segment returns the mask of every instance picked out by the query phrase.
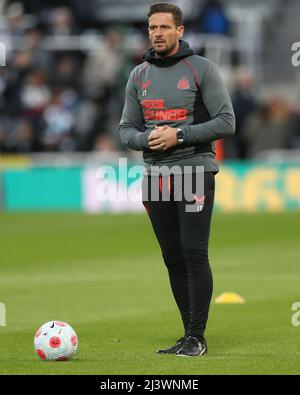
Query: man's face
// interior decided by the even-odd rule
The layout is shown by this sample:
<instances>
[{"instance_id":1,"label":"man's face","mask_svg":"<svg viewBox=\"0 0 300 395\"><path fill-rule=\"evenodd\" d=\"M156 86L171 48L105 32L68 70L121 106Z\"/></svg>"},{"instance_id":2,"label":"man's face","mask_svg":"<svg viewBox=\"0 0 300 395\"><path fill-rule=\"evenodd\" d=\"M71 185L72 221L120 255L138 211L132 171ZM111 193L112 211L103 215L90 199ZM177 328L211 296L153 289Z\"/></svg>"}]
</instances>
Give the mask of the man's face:
<instances>
[{"instance_id":1,"label":"man's face","mask_svg":"<svg viewBox=\"0 0 300 395\"><path fill-rule=\"evenodd\" d=\"M174 54L178 51L179 44L178 40L183 36L184 28L183 26L176 27L175 22L171 13L154 13L149 19L149 25L148 29L149 35L150 40L156 54L160 56L169 56Z\"/></svg>"}]
</instances>

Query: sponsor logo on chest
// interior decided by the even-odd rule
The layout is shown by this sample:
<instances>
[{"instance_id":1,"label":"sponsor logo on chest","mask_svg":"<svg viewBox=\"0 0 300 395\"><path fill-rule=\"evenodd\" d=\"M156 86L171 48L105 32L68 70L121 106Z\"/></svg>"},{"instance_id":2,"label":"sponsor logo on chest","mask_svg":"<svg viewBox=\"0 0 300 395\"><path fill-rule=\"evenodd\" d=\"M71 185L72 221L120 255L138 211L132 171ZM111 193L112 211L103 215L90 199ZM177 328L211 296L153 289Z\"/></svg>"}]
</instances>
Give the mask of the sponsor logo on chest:
<instances>
[{"instance_id":1,"label":"sponsor logo on chest","mask_svg":"<svg viewBox=\"0 0 300 395\"><path fill-rule=\"evenodd\" d=\"M146 99L141 102L145 120L147 121L151 120L158 121L164 120L165 121L173 121L186 120L188 115L188 110L183 108L166 108L164 99L160 99L148 100Z\"/></svg>"}]
</instances>

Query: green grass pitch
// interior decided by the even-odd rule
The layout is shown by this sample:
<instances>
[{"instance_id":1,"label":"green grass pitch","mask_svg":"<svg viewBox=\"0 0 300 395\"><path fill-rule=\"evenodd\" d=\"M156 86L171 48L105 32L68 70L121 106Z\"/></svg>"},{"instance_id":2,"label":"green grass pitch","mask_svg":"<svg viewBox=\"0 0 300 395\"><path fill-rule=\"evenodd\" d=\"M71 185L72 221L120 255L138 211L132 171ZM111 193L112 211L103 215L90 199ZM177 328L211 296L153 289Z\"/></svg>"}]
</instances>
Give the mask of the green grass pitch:
<instances>
[{"instance_id":1,"label":"green grass pitch","mask_svg":"<svg viewBox=\"0 0 300 395\"><path fill-rule=\"evenodd\" d=\"M148 219L145 215L93 215L69 213L27 214L0 214L0 302L5 303L7 312L7 325L0 328L0 374L245 374L300 374L300 328L292 325L292 304L300 300L300 252L299 233L300 213L231 215L214 214L210 247L210 260L214 276L214 298L224 291L235 291L246 299L245 305L219 305L212 302L206 334L210 354L199 358L179 358L173 355L165 356L155 354L156 349L171 345L182 333L182 327L170 289L166 271ZM73 360L66 362L46 362L39 360L33 349L33 337L39 325L54 319L68 322L77 332L79 339L78 351Z\"/></svg>"}]
</instances>

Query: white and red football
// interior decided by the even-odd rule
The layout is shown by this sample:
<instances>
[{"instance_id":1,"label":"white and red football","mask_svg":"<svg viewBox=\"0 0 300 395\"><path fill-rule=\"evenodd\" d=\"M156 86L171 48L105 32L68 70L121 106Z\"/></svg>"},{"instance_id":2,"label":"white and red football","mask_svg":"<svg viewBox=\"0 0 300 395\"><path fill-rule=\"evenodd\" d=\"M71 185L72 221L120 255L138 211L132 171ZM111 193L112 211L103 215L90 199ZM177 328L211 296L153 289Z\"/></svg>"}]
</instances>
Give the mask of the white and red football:
<instances>
[{"instance_id":1,"label":"white and red football","mask_svg":"<svg viewBox=\"0 0 300 395\"><path fill-rule=\"evenodd\" d=\"M71 359L77 351L78 343L78 338L73 328L68 324L64 322L60 321L49 321L40 327L37 331L34 338L34 347L36 352L42 360L49 361L65 361Z\"/></svg>"}]
</instances>

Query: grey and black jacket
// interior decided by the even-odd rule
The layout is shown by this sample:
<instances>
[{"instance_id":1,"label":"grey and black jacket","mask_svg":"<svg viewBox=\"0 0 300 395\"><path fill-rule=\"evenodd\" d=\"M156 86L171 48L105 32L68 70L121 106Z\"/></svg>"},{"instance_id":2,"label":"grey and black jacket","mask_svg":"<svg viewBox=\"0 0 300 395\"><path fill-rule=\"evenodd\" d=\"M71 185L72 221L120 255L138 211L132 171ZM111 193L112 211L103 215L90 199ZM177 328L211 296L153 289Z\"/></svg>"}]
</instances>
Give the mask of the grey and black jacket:
<instances>
[{"instance_id":1,"label":"grey and black jacket","mask_svg":"<svg viewBox=\"0 0 300 395\"><path fill-rule=\"evenodd\" d=\"M144 163L149 166L175 165L184 166L204 166L205 171L218 171L218 165L215 159L215 152L214 141L233 134L235 130L235 118L230 98L222 80L214 64L209 60L203 57L195 55L187 43L181 39L179 51L171 57L157 58L152 48L144 54L145 62L139 65L132 71L127 84L125 103L119 127L121 141L130 148L136 150L143 150ZM179 127L184 131L185 137L184 143L165 151L153 151L148 148L148 137L154 126L166 125L173 127Z\"/></svg>"}]
</instances>

